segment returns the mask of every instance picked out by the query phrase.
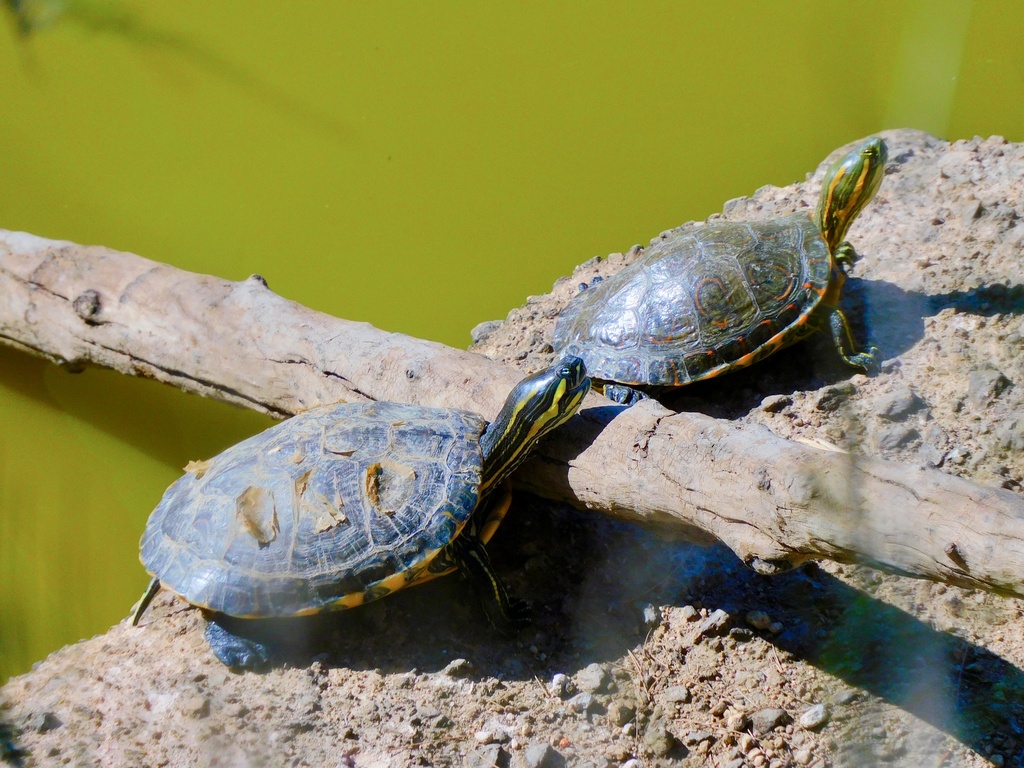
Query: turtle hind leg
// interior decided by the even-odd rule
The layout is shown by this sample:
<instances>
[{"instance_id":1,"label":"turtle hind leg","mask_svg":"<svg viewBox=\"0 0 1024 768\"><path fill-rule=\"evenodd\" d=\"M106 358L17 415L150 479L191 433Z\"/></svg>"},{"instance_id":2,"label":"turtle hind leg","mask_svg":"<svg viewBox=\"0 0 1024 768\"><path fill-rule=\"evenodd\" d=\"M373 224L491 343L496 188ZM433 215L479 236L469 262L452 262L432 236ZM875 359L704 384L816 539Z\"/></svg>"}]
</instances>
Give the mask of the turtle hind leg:
<instances>
[{"instance_id":1,"label":"turtle hind leg","mask_svg":"<svg viewBox=\"0 0 1024 768\"><path fill-rule=\"evenodd\" d=\"M491 565L486 549L477 536L465 532L452 543L451 550L458 568L471 584L479 599L490 623L503 634L512 635L528 620L527 604L523 601L510 598L503 584Z\"/></svg>"},{"instance_id":2,"label":"turtle hind leg","mask_svg":"<svg viewBox=\"0 0 1024 768\"><path fill-rule=\"evenodd\" d=\"M212 614L207 616L206 638L214 655L224 664L230 668L242 670L259 670L268 666L271 658L270 650L267 644L258 640L238 634L226 625L231 622L229 618L219 614Z\"/></svg>"},{"instance_id":3,"label":"turtle hind leg","mask_svg":"<svg viewBox=\"0 0 1024 768\"><path fill-rule=\"evenodd\" d=\"M832 308L828 315L828 324L832 338L838 353L847 365L861 370L869 374L879 372L881 359L881 352L877 347L871 346L862 351L857 350L848 322L844 314L837 308Z\"/></svg>"}]
</instances>

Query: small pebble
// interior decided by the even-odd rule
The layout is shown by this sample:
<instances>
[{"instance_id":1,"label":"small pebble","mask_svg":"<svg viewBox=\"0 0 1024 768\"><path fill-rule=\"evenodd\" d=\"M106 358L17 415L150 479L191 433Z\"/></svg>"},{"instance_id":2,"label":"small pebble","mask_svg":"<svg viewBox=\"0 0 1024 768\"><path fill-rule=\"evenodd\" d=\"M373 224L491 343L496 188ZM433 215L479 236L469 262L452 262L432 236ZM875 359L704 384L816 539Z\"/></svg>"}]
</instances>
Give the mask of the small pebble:
<instances>
[{"instance_id":1,"label":"small pebble","mask_svg":"<svg viewBox=\"0 0 1024 768\"><path fill-rule=\"evenodd\" d=\"M995 435L997 448L1009 452L1019 452L1024 451L1024 418L1017 418L1013 420L1007 419L996 429Z\"/></svg>"},{"instance_id":2,"label":"small pebble","mask_svg":"<svg viewBox=\"0 0 1024 768\"><path fill-rule=\"evenodd\" d=\"M793 403L792 397L785 395L771 395L764 398L760 404L760 409L768 413L778 413Z\"/></svg>"},{"instance_id":3,"label":"small pebble","mask_svg":"<svg viewBox=\"0 0 1024 768\"><path fill-rule=\"evenodd\" d=\"M989 366L984 366L970 372L968 376L968 399L975 407L982 407L999 396L1012 383L1001 371Z\"/></svg>"},{"instance_id":4,"label":"small pebble","mask_svg":"<svg viewBox=\"0 0 1024 768\"><path fill-rule=\"evenodd\" d=\"M750 724L746 714L741 712L736 712L729 715L726 719L726 725L729 730L736 732L741 732L746 730Z\"/></svg>"},{"instance_id":5,"label":"small pebble","mask_svg":"<svg viewBox=\"0 0 1024 768\"><path fill-rule=\"evenodd\" d=\"M594 707L595 703L593 695L587 692L582 692L577 694L568 700L568 704L572 710L578 713L585 713L589 711Z\"/></svg>"},{"instance_id":6,"label":"small pebble","mask_svg":"<svg viewBox=\"0 0 1024 768\"><path fill-rule=\"evenodd\" d=\"M703 730L699 731L688 731L683 738L683 743L688 746L693 746L705 741L710 741L714 735L710 731Z\"/></svg>"},{"instance_id":7,"label":"small pebble","mask_svg":"<svg viewBox=\"0 0 1024 768\"><path fill-rule=\"evenodd\" d=\"M541 742L533 742L527 746L523 753L524 761L526 768L552 768L564 764L562 757L557 751L548 744Z\"/></svg>"},{"instance_id":8,"label":"small pebble","mask_svg":"<svg viewBox=\"0 0 1024 768\"><path fill-rule=\"evenodd\" d=\"M722 609L716 609L701 625L697 632L698 637L717 634L724 630L730 618L728 613Z\"/></svg>"},{"instance_id":9,"label":"small pebble","mask_svg":"<svg viewBox=\"0 0 1024 768\"><path fill-rule=\"evenodd\" d=\"M765 611L749 611L746 616L746 620L747 624L759 630L764 630L769 628L772 622L770 617Z\"/></svg>"},{"instance_id":10,"label":"small pebble","mask_svg":"<svg viewBox=\"0 0 1024 768\"><path fill-rule=\"evenodd\" d=\"M686 605L679 609L679 614L685 621L689 622L696 621L700 615L696 608L691 605Z\"/></svg>"},{"instance_id":11,"label":"small pebble","mask_svg":"<svg viewBox=\"0 0 1024 768\"><path fill-rule=\"evenodd\" d=\"M61 727L64 723L52 712L48 711L37 715L29 719L29 727L40 733L45 733Z\"/></svg>"},{"instance_id":12,"label":"small pebble","mask_svg":"<svg viewBox=\"0 0 1024 768\"><path fill-rule=\"evenodd\" d=\"M802 749L795 750L792 755L795 763L801 766L806 766L811 762L812 756L811 750L808 748L800 748Z\"/></svg>"},{"instance_id":13,"label":"small pebble","mask_svg":"<svg viewBox=\"0 0 1024 768\"><path fill-rule=\"evenodd\" d=\"M569 677L562 673L556 673L552 678L549 687L549 691L554 695L560 698L564 699L571 695L575 692L575 685Z\"/></svg>"},{"instance_id":14,"label":"small pebble","mask_svg":"<svg viewBox=\"0 0 1024 768\"><path fill-rule=\"evenodd\" d=\"M210 704L209 699L203 696L196 695L194 696L186 697L180 704L181 711L188 716L196 718L204 718L208 716L210 712Z\"/></svg>"},{"instance_id":15,"label":"small pebble","mask_svg":"<svg viewBox=\"0 0 1024 768\"><path fill-rule=\"evenodd\" d=\"M464 763L467 768L492 768L503 763L503 751L500 745L496 744L489 744L487 745L482 745L474 749L468 750Z\"/></svg>"},{"instance_id":16,"label":"small pebble","mask_svg":"<svg viewBox=\"0 0 1024 768\"><path fill-rule=\"evenodd\" d=\"M591 663L577 674L576 682L580 690L590 693L596 693L605 692L611 680L611 677L608 671L603 665L596 663Z\"/></svg>"},{"instance_id":17,"label":"small pebble","mask_svg":"<svg viewBox=\"0 0 1024 768\"><path fill-rule=\"evenodd\" d=\"M623 726L631 722L635 716L635 707L621 700L616 700L609 704L606 715L609 722L615 726Z\"/></svg>"},{"instance_id":18,"label":"small pebble","mask_svg":"<svg viewBox=\"0 0 1024 768\"><path fill-rule=\"evenodd\" d=\"M884 451L898 449L920 441L921 437L919 430L909 425L895 424L893 426L877 431L874 436L877 447Z\"/></svg>"},{"instance_id":19,"label":"small pebble","mask_svg":"<svg viewBox=\"0 0 1024 768\"><path fill-rule=\"evenodd\" d=\"M470 332L471 339L474 344L479 344L491 335L502 325L502 321L498 320L492 320L479 323Z\"/></svg>"},{"instance_id":20,"label":"small pebble","mask_svg":"<svg viewBox=\"0 0 1024 768\"><path fill-rule=\"evenodd\" d=\"M879 418L889 421L900 421L925 407L926 403L908 387L901 385L880 399L877 405L877 414Z\"/></svg>"},{"instance_id":21,"label":"small pebble","mask_svg":"<svg viewBox=\"0 0 1024 768\"><path fill-rule=\"evenodd\" d=\"M648 726L643 735L643 744L648 749L656 756L661 757L665 757L672 751L675 746L675 739L668 731L662 719L654 719Z\"/></svg>"},{"instance_id":22,"label":"small pebble","mask_svg":"<svg viewBox=\"0 0 1024 768\"><path fill-rule=\"evenodd\" d=\"M751 714L751 723L756 733L765 734L770 732L775 728L785 724L789 722L791 718L785 710L776 708L767 708Z\"/></svg>"},{"instance_id":23,"label":"small pebble","mask_svg":"<svg viewBox=\"0 0 1024 768\"><path fill-rule=\"evenodd\" d=\"M462 658L458 658L453 660L442 670L442 674L453 678L464 677L469 674L472 668L472 664L466 659Z\"/></svg>"},{"instance_id":24,"label":"small pebble","mask_svg":"<svg viewBox=\"0 0 1024 768\"><path fill-rule=\"evenodd\" d=\"M646 602L642 608L643 623L645 631L649 632L654 630L660 625L662 618L660 610L652 604Z\"/></svg>"},{"instance_id":25,"label":"small pebble","mask_svg":"<svg viewBox=\"0 0 1024 768\"><path fill-rule=\"evenodd\" d=\"M829 720L829 711L823 703L819 703L805 710L799 717L798 721L800 726L809 730L813 730L821 727Z\"/></svg>"},{"instance_id":26,"label":"small pebble","mask_svg":"<svg viewBox=\"0 0 1024 768\"><path fill-rule=\"evenodd\" d=\"M815 405L817 410L825 412L836 411L852 395L856 392L856 386L851 382L843 382L843 383L827 387L819 394Z\"/></svg>"},{"instance_id":27,"label":"small pebble","mask_svg":"<svg viewBox=\"0 0 1024 768\"><path fill-rule=\"evenodd\" d=\"M666 702L675 703L684 703L689 701L691 696L690 690L686 686L680 685L668 687L664 693L664 698Z\"/></svg>"},{"instance_id":28,"label":"small pebble","mask_svg":"<svg viewBox=\"0 0 1024 768\"><path fill-rule=\"evenodd\" d=\"M833 698L833 702L838 705L847 705L852 703L857 697L857 693L850 689L843 689L835 694Z\"/></svg>"}]
</instances>

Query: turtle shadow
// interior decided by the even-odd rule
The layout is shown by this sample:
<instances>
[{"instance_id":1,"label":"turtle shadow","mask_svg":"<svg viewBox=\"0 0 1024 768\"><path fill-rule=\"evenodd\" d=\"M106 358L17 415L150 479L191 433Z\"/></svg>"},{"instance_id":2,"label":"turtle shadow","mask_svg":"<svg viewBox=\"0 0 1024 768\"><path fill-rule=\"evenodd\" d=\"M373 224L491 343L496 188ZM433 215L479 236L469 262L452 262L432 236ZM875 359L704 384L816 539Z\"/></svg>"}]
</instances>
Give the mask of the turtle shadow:
<instances>
[{"instance_id":1,"label":"turtle shadow","mask_svg":"<svg viewBox=\"0 0 1024 768\"><path fill-rule=\"evenodd\" d=\"M859 345L879 347L886 361L899 357L925 338L925 320L949 308L965 314L986 317L998 315L1024 315L1024 284L1006 285L999 283L986 284L969 290L932 294L906 289L887 281L849 278L845 284L841 305ZM847 380L856 373L839 359L830 338L825 333L817 333L754 365L716 378L697 382L657 398L676 411L697 411L716 418L739 419L757 409L766 397L820 389Z\"/></svg>"},{"instance_id":2,"label":"turtle shadow","mask_svg":"<svg viewBox=\"0 0 1024 768\"><path fill-rule=\"evenodd\" d=\"M327 667L396 675L440 672L477 681L550 679L557 671L571 675L595 659L621 658L645 636L644 605L664 583L664 563L657 562L665 540L634 525L612 521L595 526L590 515L525 494L518 494L504 524L488 546L491 560L513 597L526 601L528 621L516 633L507 636L489 625L471 587L458 573L410 588L352 610L302 617L256 620L217 618L229 631L267 644L271 652L270 664L261 671L284 665L305 668L317 661ZM686 549L700 560L692 569L697 572L704 561L701 548ZM619 557L631 565L624 571Z\"/></svg>"},{"instance_id":3,"label":"turtle shadow","mask_svg":"<svg viewBox=\"0 0 1024 768\"><path fill-rule=\"evenodd\" d=\"M981 285L965 291L957 290L936 294L904 289L890 282L877 280L850 279L847 284L850 297L858 306L851 311L861 318L868 335L868 342L880 347L887 358L898 356L923 339L925 334L925 319L936 315L946 309L954 309L960 313L982 317L991 317L997 315L1024 315L1024 284L1007 285L996 283Z\"/></svg>"},{"instance_id":4,"label":"turtle shadow","mask_svg":"<svg viewBox=\"0 0 1024 768\"><path fill-rule=\"evenodd\" d=\"M514 595L530 600L532 621L516 635L507 638L488 626L469 586L456 576L439 579L344 613L260 623L261 632L271 630L277 643L273 665L322 666L402 676L435 673L501 686L502 681L549 681L557 672L572 676L593 662L617 664L643 643L652 625L646 614L659 605L723 609L731 616L724 630L729 643L747 642L756 632L763 640L856 689L849 700L832 703L833 717L843 727L843 750L870 750L871 728L881 724L881 710L860 711L863 692L911 714L981 755L993 733L1019 733L1024 722L1024 670L977 644L939 629L812 564L770 578L751 571L724 545L703 546L667 540L639 526L601 519L567 507L522 495L490 547L492 560ZM766 612L783 627L777 634L747 627L742 617L754 610ZM960 590L949 590L946 604L962 609ZM1008 765L1024 758L1024 745L1013 756L1005 755Z\"/></svg>"}]
</instances>

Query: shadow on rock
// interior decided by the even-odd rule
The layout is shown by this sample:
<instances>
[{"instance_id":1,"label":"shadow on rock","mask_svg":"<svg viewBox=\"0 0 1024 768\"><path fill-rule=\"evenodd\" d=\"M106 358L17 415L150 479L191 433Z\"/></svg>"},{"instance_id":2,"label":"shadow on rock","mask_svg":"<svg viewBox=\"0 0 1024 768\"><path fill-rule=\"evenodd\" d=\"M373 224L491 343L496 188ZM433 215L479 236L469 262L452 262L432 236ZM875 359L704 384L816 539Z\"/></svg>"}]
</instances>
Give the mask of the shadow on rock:
<instances>
[{"instance_id":1,"label":"shadow on rock","mask_svg":"<svg viewBox=\"0 0 1024 768\"><path fill-rule=\"evenodd\" d=\"M925 337L925 320L950 307L964 314L988 317L999 315L1024 315L1024 284L1006 285L995 283L965 291L931 294L903 289L891 282L849 278L844 289L841 305L860 344L877 346L886 361L899 357ZM713 379L697 382L658 397L666 406L678 411L698 412L718 418L733 419L741 418L758 408L766 397L820 389L849 379L856 372L841 361L828 334L817 333L753 365Z\"/></svg>"},{"instance_id":2,"label":"shadow on rock","mask_svg":"<svg viewBox=\"0 0 1024 768\"><path fill-rule=\"evenodd\" d=\"M1024 734L1024 671L985 648L932 627L912 615L842 581L812 563L788 574L764 578L743 567L737 559L724 556L705 573L702 600L708 608L722 608L735 617L753 609L766 611L780 621L785 629L777 635L764 634L767 641L837 678L915 716L946 733L981 755L993 733ZM959 591L949 591L951 606L959 605ZM853 730L866 742L870 737L865 727ZM1023 749L1011 759L1007 762L1024 759Z\"/></svg>"}]
</instances>

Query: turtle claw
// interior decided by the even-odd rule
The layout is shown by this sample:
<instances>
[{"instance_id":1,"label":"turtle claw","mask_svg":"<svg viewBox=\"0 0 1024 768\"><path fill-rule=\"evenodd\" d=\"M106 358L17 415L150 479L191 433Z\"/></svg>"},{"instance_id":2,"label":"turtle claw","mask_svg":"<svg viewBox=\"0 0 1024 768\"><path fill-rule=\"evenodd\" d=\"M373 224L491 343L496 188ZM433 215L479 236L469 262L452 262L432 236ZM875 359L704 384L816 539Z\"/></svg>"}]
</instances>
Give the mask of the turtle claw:
<instances>
[{"instance_id":1,"label":"turtle claw","mask_svg":"<svg viewBox=\"0 0 1024 768\"><path fill-rule=\"evenodd\" d=\"M604 396L614 402L624 405L629 406L633 405L642 400L649 399L648 395L641 391L625 385L612 383L605 383L603 390Z\"/></svg>"},{"instance_id":2,"label":"turtle claw","mask_svg":"<svg viewBox=\"0 0 1024 768\"><path fill-rule=\"evenodd\" d=\"M869 346L866 350L858 352L846 316L838 309L833 307L828 317L828 323L832 338L838 353L845 363L851 367L859 369L869 374L877 373L880 369L881 352L877 347Z\"/></svg>"},{"instance_id":3,"label":"turtle claw","mask_svg":"<svg viewBox=\"0 0 1024 768\"><path fill-rule=\"evenodd\" d=\"M846 272L861 258L854 247L847 241L843 241L837 248L834 254L835 262Z\"/></svg>"},{"instance_id":4,"label":"turtle claw","mask_svg":"<svg viewBox=\"0 0 1024 768\"><path fill-rule=\"evenodd\" d=\"M517 598L508 598L507 603L498 610L495 603L488 601L482 601L483 606L489 622L498 632L507 637L514 636L527 625L531 622L531 607L527 601Z\"/></svg>"},{"instance_id":5,"label":"turtle claw","mask_svg":"<svg viewBox=\"0 0 1024 768\"><path fill-rule=\"evenodd\" d=\"M880 372L881 368L881 351L876 346L870 346L864 351L844 357L845 362L852 367L861 368L867 375L874 375Z\"/></svg>"}]
</instances>

